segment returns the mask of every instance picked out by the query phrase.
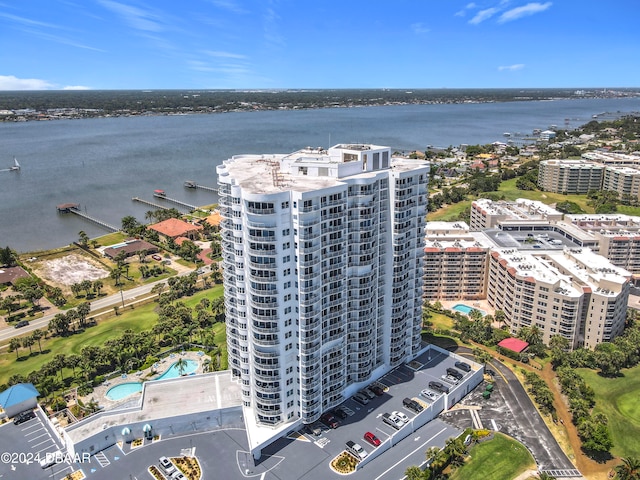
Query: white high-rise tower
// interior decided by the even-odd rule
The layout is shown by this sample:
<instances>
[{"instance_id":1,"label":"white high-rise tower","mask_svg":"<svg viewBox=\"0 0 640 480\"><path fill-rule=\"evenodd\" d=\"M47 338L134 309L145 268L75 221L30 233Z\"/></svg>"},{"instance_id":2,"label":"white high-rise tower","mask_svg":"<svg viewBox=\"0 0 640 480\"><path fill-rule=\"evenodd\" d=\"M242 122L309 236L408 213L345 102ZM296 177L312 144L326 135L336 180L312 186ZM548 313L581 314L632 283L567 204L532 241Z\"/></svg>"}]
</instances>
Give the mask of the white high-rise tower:
<instances>
[{"instance_id":1,"label":"white high-rise tower","mask_svg":"<svg viewBox=\"0 0 640 480\"><path fill-rule=\"evenodd\" d=\"M258 426L276 426L300 420L308 424L318 419L322 413L394 367L412 358L420 348L424 235L429 165L420 159L392 158L390 147L352 144L325 148L308 148L286 155L237 155L217 167L220 207L229 368L242 385L244 410Z\"/></svg>"}]
</instances>

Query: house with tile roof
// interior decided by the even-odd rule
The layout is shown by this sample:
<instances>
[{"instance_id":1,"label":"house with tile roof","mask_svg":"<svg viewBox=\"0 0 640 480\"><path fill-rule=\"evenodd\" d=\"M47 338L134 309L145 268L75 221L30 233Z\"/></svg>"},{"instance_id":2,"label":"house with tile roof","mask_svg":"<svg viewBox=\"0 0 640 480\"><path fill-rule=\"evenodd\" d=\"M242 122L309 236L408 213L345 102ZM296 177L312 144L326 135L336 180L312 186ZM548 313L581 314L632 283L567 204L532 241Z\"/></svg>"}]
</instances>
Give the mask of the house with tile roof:
<instances>
[{"instance_id":1,"label":"house with tile roof","mask_svg":"<svg viewBox=\"0 0 640 480\"><path fill-rule=\"evenodd\" d=\"M200 231L204 228L200 225L195 225L176 218L171 218L149 226L148 228L157 232L162 240L166 242L170 238L175 240L179 237L184 237L192 241L198 239L200 235Z\"/></svg>"}]
</instances>

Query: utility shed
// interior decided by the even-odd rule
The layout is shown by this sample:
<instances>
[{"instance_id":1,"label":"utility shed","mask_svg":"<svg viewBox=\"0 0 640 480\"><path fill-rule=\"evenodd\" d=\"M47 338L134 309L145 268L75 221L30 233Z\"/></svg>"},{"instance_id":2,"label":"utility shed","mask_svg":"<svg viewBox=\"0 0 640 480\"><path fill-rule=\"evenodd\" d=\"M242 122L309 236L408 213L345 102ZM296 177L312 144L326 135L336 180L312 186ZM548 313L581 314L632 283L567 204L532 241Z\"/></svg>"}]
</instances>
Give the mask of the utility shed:
<instances>
[{"instance_id":1,"label":"utility shed","mask_svg":"<svg viewBox=\"0 0 640 480\"><path fill-rule=\"evenodd\" d=\"M32 383L22 383L14 385L0 393L0 404L8 417L13 417L22 412L28 410L35 408L37 405L37 399L39 393Z\"/></svg>"}]
</instances>

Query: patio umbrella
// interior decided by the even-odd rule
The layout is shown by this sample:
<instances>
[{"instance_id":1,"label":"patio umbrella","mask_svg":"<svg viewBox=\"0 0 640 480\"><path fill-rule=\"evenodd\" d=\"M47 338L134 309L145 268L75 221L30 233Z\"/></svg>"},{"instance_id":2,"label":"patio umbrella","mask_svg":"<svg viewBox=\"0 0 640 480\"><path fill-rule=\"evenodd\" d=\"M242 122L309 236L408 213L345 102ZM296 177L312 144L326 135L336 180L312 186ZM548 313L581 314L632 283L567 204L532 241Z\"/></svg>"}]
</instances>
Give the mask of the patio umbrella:
<instances>
[{"instance_id":1,"label":"patio umbrella","mask_svg":"<svg viewBox=\"0 0 640 480\"><path fill-rule=\"evenodd\" d=\"M127 436L131 434L131 432L130 428L126 427L124 428L123 428L121 433L123 436Z\"/></svg>"},{"instance_id":2,"label":"patio umbrella","mask_svg":"<svg viewBox=\"0 0 640 480\"><path fill-rule=\"evenodd\" d=\"M152 430L152 426L149 424L145 424L143 427L143 432L146 433L151 431Z\"/></svg>"}]
</instances>

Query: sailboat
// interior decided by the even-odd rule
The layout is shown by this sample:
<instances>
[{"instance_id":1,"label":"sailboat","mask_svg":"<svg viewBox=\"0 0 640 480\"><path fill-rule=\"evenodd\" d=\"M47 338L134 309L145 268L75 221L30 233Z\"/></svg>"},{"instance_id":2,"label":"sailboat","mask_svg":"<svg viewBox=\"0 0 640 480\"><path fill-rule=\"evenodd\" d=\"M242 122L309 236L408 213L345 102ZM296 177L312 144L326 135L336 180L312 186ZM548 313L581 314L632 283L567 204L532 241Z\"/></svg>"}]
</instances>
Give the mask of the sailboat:
<instances>
[{"instance_id":1,"label":"sailboat","mask_svg":"<svg viewBox=\"0 0 640 480\"><path fill-rule=\"evenodd\" d=\"M14 166L10 167L9 170L12 171L20 171L20 165L15 157L14 158Z\"/></svg>"}]
</instances>

